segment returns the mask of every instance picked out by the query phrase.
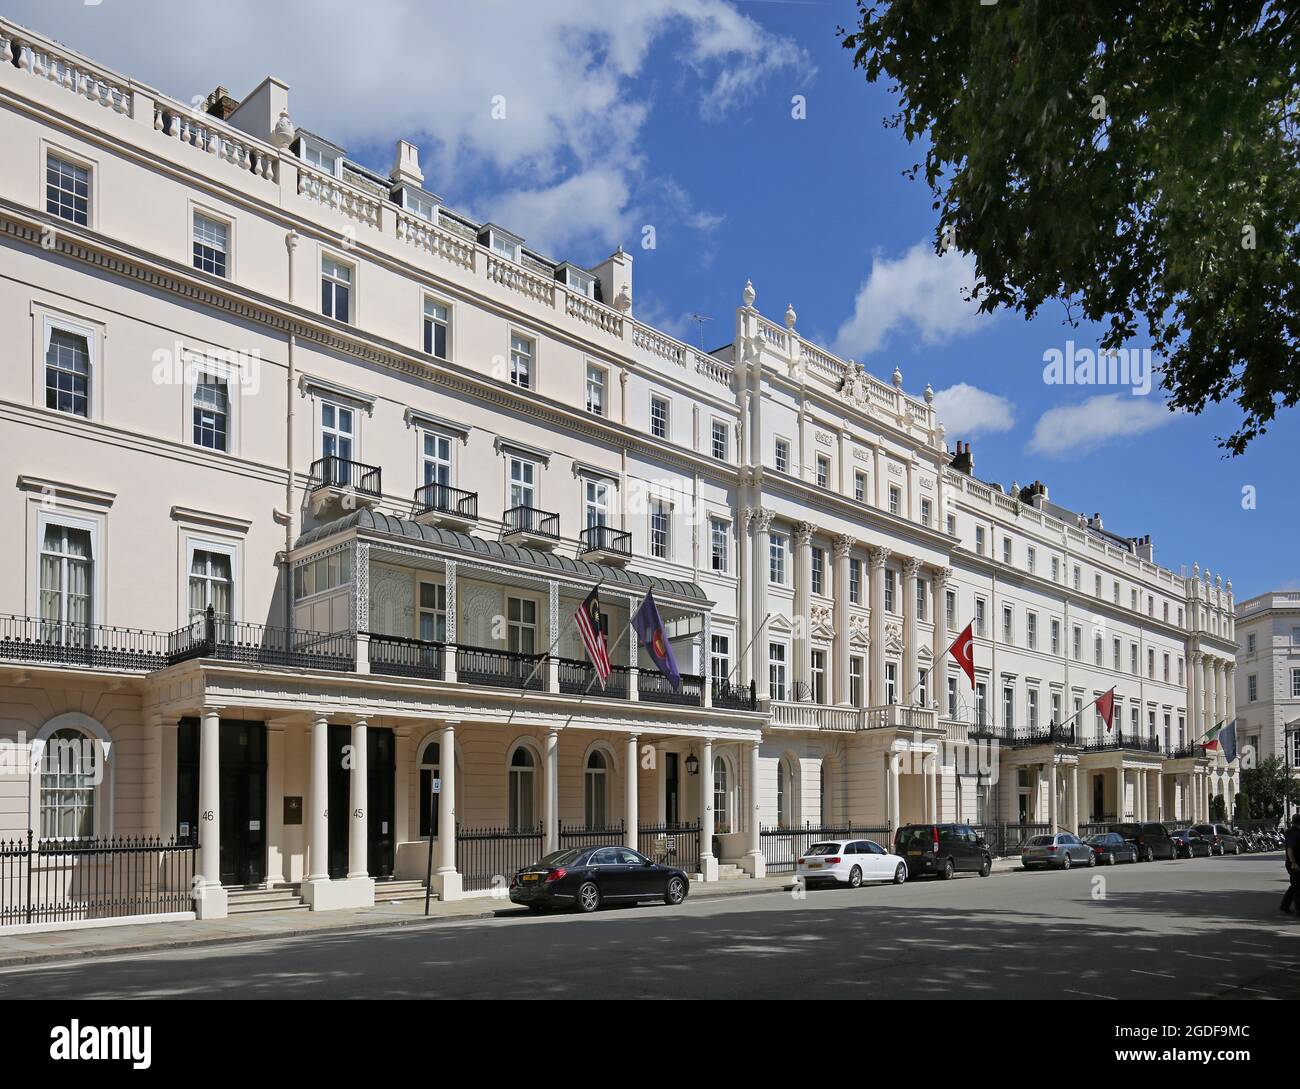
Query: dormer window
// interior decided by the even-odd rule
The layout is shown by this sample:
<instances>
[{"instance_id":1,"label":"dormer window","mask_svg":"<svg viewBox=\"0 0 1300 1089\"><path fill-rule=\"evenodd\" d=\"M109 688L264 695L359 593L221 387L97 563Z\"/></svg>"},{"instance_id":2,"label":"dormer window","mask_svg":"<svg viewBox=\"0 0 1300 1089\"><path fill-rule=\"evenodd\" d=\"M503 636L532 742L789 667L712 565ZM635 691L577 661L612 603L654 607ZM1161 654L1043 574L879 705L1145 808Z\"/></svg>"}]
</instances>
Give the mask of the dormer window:
<instances>
[{"instance_id":1,"label":"dormer window","mask_svg":"<svg viewBox=\"0 0 1300 1089\"><path fill-rule=\"evenodd\" d=\"M332 177L341 178L344 155L343 150L314 137L302 136L299 142L299 155L307 164Z\"/></svg>"},{"instance_id":2,"label":"dormer window","mask_svg":"<svg viewBox=\"0 0 1300 1089\"><path fill-rule=\"evenodd\" d=\"M428 222L436 223L440 202L437 197L408 185L400 185L393 191L393 199L403 210Z\"/></svg>"},{"instance_id":3,"label":"dormer window","mask_svg":"<svg viewBox=\"0 0 1300 1089\"><path fill-rule=\"evenodd\" d=\"M589 298L595 299L595 277L589 273L568 263L563 263L556 270L556 279L573 291Z\"/></svg>"},{"instance_id":4,"label":"dormer window","mask_svg":"<svg viewBox=\"0 0 1300 1089\"><path fill-rule=\"evenodd\" d=\"M519 262L522 243L522 239L494 225L488 224L480 231L480 241L496 254L508 260L515 262Z\"/></svg>"}]
</instances>

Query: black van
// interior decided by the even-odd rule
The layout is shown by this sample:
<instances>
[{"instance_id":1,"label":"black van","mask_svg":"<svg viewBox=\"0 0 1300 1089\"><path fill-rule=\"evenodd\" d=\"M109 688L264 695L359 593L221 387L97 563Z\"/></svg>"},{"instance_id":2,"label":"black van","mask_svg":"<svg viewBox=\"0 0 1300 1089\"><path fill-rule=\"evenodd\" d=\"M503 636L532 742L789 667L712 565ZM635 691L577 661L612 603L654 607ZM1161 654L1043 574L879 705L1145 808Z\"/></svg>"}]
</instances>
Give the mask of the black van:
<instances>
[{"instance_id":1,"label":"black van","mask_svg":"<svg viewBox=\"0 0 1300 1089\"><path fill-rule=\"evenodd\" d=\"M1109 825L1108 831L1118 833L1137 847L1139 861L1150 862L1158 858L1165 859L1176 859L1177 849L1165 826L1158 822L1135 822Z\"/></svg>"},{"instance_id":2,"label":"black van","mask_svg":"<svg viewBox=\"0 0 1300 1089\"><path fill-rule=\"evenodd\" d=\"M949 880L957 872L975 872L986 878L991 872L992 861L990 850L970 826L963 824L949 823L945 824L916 824L902 826L896 831L894 853L906 861L909 877L930 874Z\"/></svg>"}]
</instances>

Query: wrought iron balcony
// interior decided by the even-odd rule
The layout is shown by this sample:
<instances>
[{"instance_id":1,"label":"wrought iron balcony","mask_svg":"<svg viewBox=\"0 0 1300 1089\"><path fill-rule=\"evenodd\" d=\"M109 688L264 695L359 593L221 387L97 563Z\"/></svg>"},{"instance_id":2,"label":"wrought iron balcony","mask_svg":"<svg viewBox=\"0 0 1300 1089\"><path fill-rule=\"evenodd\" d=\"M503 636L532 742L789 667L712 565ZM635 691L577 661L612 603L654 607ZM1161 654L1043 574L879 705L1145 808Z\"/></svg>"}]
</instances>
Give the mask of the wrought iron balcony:
<instances>
[{"instance_id":1,"label":"wrought iron balcony","mask_svg":"<svg viewBox=\"0 0 1300 1089\"><path fill-rule=\"evenodd\" d=\"M628 695L628 669L622 666L612 666L603 688L590 661L564 658L557 658L560 691L565 693L623 699Z\"/></svg>"},{"instance_id":2,"label":"wrought iron balcony","mask_svg":"<svg viewBox=\"0 0 1300 1089\"><path fill-rule=\"evenodd\" d=\"M715 708L752 711L757 707L754 682L747 685L733 685L730 681L723 679L714 679L712 683L712 703Z\"/></svg>"},{"instance_id":3,"label":"wrought iron balcony","mask_svg":"<svg viewBox=\"0 0 1300 1089\"><path fill-rule=\"evenodd\" d=\"M413 500L413 517L417 522L433 524L451 524L470 525L478 519L478 494L439 483L429 483L417 488Z\"/></svg>"},{"instance_id":4,"label":"wrought iron balcony","mask_svg":"<svg viewBox=\"0 0 1300 1089\"><path fill-rule=\"evenodd\" d=\"M328 633L270 627L218 618L210 606L205 614L168 636L167 666L198 658L208 658L248 664L349 672L356 668L356 640L351 631Z\"/></svg>"},{"instance_id":5,"label":"wrought iron balcony","mask_svg":"<svg viewBox=\"0 0 1300 1089\"><path fill-rule=\"evenodd\" d=\"M594 525L581 531L580 536L579 555L608 562L622 563L631 558L631 533L605 525Z\"/></svg>"},{"instance_id":6,"label":"wrought iron balcony","mask_svg":"<svg viewBox=\"0 0 1300 1089\"><path fill-rule=\"evenodd\" d=\"M547 682L545 654L526 654L492 648L458 645L456 649L456 661L457 679L459 683L517 689L544 690Z\"/></svg>"},{"instance_id":7,"label":"wrought iron balcony","mask_svg":"<svg viewBox=\"0 0 1300 1089\"><path fill-rule=\"evenodd\" d=\"M371 674L413 677L435 680L444 679L444 643L370 633L369 638L369 665Z\"/></svg>"},{"instance_id":8,"label":"wrought iron balcony","mask_svg":"<svg viewBox=\"0 0 1300 1089\"><path fill-rule=\"evenodd\" d=\"M674 690L668 677L656 670L639 670L638 675L638 697L641 701L696 706L702 705L703 677L695 675L680 674L680 686L678 690Z\"/></svg>"},{"instance_id":9,"label":"wrought iron balcony","mask_svg":"<svg viewBox=\"0 0 1300 1089\"><path fill-rule=\"evenodd\" d=\"M63 665L94 669L150 671L162 668L167 664L170 633L100 625L67 623L31 617L4 615L0 617L0 660L8 662Z\"/></svg>"},{"instance_id":10,"label":"wrought iron balcony","mask_svg":"<svg viewBox=\"0 0 1300 1089\"><path fill-rule=\"evenodd\" d=\"M559 517L557 513L544 511L530 506L521 505L510 508L503 512L502 519L501 540L507 540L513 538L521 539L524 543L547 548L552 547L559 539Z\"/></svg>"},{"instance_id":11,"label":"wrought iron balcony","mask_svg":"<svg viewBox=\"0 0 1300 1089\"><path fill-rule=\"evenodd\" d=\"M1082 751L1089 752L1123 750L1163 754L1163 748L1155 737L1125 737L1122 731L1117 729L1114 735L1083 740L1079 746Z\"/></svg>"},{"instance_id":12,"label":"wrought iron balcony","mask_svg":"<svg viewBox=\"0 0 1300 1089\"><path fill-rule=\"evenodd\" d=\"M332 455L318 459L312 463L308 490L309 501L313 515L319 515L332 505L343 507L372 506L382 498L381 468Z\"/></svg>"}]
</instances>

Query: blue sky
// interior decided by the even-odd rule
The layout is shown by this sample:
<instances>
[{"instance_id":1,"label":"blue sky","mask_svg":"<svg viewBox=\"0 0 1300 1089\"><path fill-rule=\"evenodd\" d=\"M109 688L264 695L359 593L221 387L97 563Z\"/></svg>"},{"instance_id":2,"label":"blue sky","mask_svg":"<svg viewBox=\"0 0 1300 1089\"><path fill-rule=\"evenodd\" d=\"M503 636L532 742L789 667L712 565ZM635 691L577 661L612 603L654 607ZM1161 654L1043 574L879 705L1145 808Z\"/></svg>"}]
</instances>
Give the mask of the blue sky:
<instances>
[{"instance_id":1,"label":"blue sky","mask_svg":"<svg viewBox=\"0 0 1300 1089\"><path fill-rule=\"evenodd\" d=\"M493 0L471 4L373 0L363 7L331 0L229 1L216 9L182 0L6 0L6 14L186 101L222 82L238 97L271 72L290 83L293 121L345 145L353 157L387 174L398 136L420 144L428 188L462 211L510 226L553 257L593 264L621 243L635 256L635 312L695 343L691 313L707 314L706 345L727 342L744 281L753 279L759 308L776 319L793 303L800 331L887 377L897 364L913 393L932 383L952 440L973 438L977 475L1004 483L1043 479L1058 503L1103 515L1106 528L1125 535L1152 534L1158 560L1177 571L1195 561L1232 579L1238 601L1270 588L1300 587L1296 548L1300 525L1291 469L1300 450L1294 409L1242 457L1226 460L1214 441L1237 423L1232 405L1187 418L1163 412L1158 391L1141 398L1123 390L1044 384L1044 352L1097 345L1100 329L1065 325L1063 309L1047 308L1032 323L1015 314L975 316L959 297L968 266L932 253L933 213L926 185L900 176L921 152L881 122L894 106L884 87L867 85L834 33L855 14L850 2L656 0L604 5L568 0L522 5ZM806 118L791 116L796 94L806 100ZM646 224L655 228L655 248L640 245ZM1242 506L1247 487L1254 489L1254 509ZM165 46L150 28L168 27Z\"/></svg>"}]
</instances>

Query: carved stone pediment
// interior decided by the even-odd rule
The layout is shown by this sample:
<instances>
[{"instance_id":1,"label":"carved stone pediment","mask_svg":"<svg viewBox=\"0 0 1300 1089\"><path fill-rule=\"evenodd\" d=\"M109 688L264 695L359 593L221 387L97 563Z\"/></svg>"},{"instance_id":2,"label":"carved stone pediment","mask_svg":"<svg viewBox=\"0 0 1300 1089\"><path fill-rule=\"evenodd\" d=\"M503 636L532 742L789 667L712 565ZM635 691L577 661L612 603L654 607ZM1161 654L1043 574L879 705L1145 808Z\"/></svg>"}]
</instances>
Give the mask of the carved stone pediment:
<instances>
[{"instance_id":1,"label":"carved stone pediment","mask_svg":"<svg viewBox=\"0 0 1300 1089\"><path fill-rule=\"evenodd\" d=\"M890 622L885 625L885 648L887 653L902 653L904 648L902 628L898 623Z\"/></svg>"}]
</instances>

